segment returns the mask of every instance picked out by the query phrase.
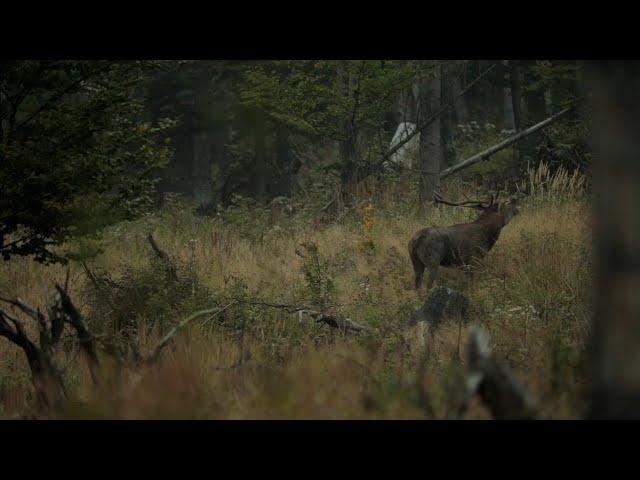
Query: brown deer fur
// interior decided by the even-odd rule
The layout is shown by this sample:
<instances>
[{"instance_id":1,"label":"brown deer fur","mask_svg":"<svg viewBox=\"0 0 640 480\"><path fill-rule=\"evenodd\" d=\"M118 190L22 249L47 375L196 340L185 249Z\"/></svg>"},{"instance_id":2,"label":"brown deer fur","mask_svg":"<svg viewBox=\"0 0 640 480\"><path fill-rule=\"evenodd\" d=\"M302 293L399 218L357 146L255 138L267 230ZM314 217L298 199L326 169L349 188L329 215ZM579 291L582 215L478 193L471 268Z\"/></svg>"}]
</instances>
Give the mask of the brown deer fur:
<instances>
[{"instance_id":1,"label":"brown deer fur","mask_svg":"<svg viewBox=\"0 0 640 480\"><path fill-rule=\"evenodd\" d=\"M518 213L515 200L511 199L502 203L492 204L487 207L476 207L483 210L479 217L473 222L441 227L426 228L416 231L410 241L408 247L415 274L415 288L420 290L425 267L429 270L427 290L431 289L436 278L439 266L466 266L471 265L472 261L482 259L493 246L497 240L503 227Z\"/></svg>"}]
</instances>

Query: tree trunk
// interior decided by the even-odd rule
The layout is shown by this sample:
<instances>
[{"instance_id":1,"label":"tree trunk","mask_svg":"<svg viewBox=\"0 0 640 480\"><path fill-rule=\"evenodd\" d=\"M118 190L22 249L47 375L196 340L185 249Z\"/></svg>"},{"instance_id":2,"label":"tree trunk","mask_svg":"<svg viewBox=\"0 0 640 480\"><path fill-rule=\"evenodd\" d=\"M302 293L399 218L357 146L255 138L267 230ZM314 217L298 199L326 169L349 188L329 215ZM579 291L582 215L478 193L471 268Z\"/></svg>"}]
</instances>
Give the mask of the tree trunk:
<instances>
[{"instance_id":1,"label":"tree trunk","mask_svg":"<svg viewBox=\"0 0 640 480\"><path fill-rule=\"evenodd\" d=\"M208 77L200 78L200 83L195 94L195 117L192 127L192 139L193 157L191 173L192 179L192 192L196 205L196 209L203 209L211 206L213 199L213 194L211 172L211 155L207 121L208 117L208 110L210 107L208 91Z\"/></svg>"},{"instance_id":2,"label":"tree trunk","mask_svg":"<svg viewBox=\"0 0 640 480\"><path fill-rule=\"evenodd\" d=\"M519 64L518 61L512 60L508 60L509 68L510 90L512 102L513 119L513 123L515 131L518 132L522 130L523 126L522 101L521 77ZM518 160L522 161L524 159L526 151L526 147L524 143L519 143L515 149L517 153Z\"/></svg>"},{"instance_id":3,"label":"tree trunk","mask_svg":"<svg viewBox=\"0 0 640 480\"><path fill-rule=\"evenodd\" d=\"M503 60L503 68L504 76L509 80L503 87L504 116L503 121L504 129L509 130L516 130L515 123L513 103L512 88L510 78L510 65L508 60Z\"/></svg>"},{"instance_id":4,"label":"tree trunk","mask_svg":"<svg viewBox=\"0 0 640 480\"><path fill-rule=\"evenodd\" d=\"M589 76L594 98L594 135L596 153L593 167L596 256L595 263L596 297L594 324L592 332L594 387L590 417L595 418L640 419L640 295L640 251L637 247L637 239L640 235L637 207L640 200L640 137L637 132L640 121L640 62L635 61L598 62L591 66Z\"/></svg>"},{"instance_id":5,"label":"tree trunk","mask_svg":"<svg viewBox=\"0 0 640 480\"><path fill-rule=\"evenodd\" d=\"M397 107L396 124L407 122L416 123L417 109L416 105L417 101L417 86L414 85L402 90L398 96Z\"/></svg>"},{"instance_id":6,"label":"tree trunk","mask_svg":"<svg viewBox=\"0 0 640 480\"><path fill-rule=\"evenodd\" d=\"M545 118L545 108L546 110L544 91L541 87L536 87L534 84L540 80L539 76L532 69L536 62L528 62L524 69L525 81L528 87L524 97L527 107L527 115L526 122L528 126L534 124Z\"/></svg>"},{"instance_id":7,"label":"tree trunk","mask_svg":"<svg viewBox=\"0 0 640 480\"><path fill-rule=\"evenodd\" d=\"M443 157L442 158L442 166L447 167L454 165L456 161L453 143L453 109L449 109L441 115L441 145ZM451 83L451 75L447 72L444 62L441 66L441 94L440 105L444 105L453 103Z\"/></svg>"},{"instance_id":8,"label":"tree trunk","mask_svg":"<svg viewBox=\"0 0 640 480\"><path fill-rule=\"evenodd\" d=\"M466 96L459 97L464 87L464 74L453 79L452 86L452 97L457 99L454 105L455 118L457 123L455 124L466 124L469 120L469 116ZM467 66L465 63L464 68L466 71Z\"/></svg>"},{"instance_id":9,"label":"tree trunk","mask_svg":"<svg viewBox=\"0 0 640 480\"><path fill-rule=\"evenodd\" d=\"M353 193L353 189L357 184L359 179L358 170L357 133L354 122L346 115L341 121L340 129L342 138L339 142L339 149L340 159L342 164L341 185L344 198L347 199ZM342 102L346 102L352 95L353 88L352 87L353 81L352 77L345 64L339 62L337 75L340 94L343 95Z\"/></svg>"},{"instance_id":10,"label":"tree trunk","mask_svg":"<svg viewBox=\"0 0 640 480\"><path fill-rule=\"evenodd\" d=\"M275 127L275 137L276 161L281 173L278 182L277 195L291 195L295 183L295 177L300 165L298 161L291 151L289 143L289 133L285 125L278 123Z\"/></svg>"},{"instance_id":11,"label":"tree trunk","mask_svg":"<svg viewBox=\"0 0 640 480\"><path fill-rule=\"evenodd\" d=\"M211 155L208 134L203 131L197 131L193 133L193 153L192 176L192 187L193 195L197 208L205 208L211 205L213 200L213 192L211 182Z\"/></svg>"},{"instance_id":12,"label":"tree trunk","mask_svg":"<svg viewBox=\"0 0 640 480\"><path fill-rule=\"evenodd\" d=\"M420 132L419 162L420 168L419 209L421 215L425 214L429 209L433 201L434 191L439 185L439 175L442 157L441 130L441 118L432 122ZM420 123L438 110L440 106L441 94L441 73L439 68L436 68L432 77L422 82L419 93L420 103L419 113Z\"/></svg>"},{"instance_id":13,"label":"tree trunk","mask_svg":"<svg viewBox=\"0 0 640 480\"><path fill-rule=\"evenodd\" d=\"M262 202L266 200L267 194L268 173L267 158L266 133L266 121L262 115L256 115L254 126L254 155L255 163L253 179L253 191L257 200Z\"/></svg>"}]
</instances>

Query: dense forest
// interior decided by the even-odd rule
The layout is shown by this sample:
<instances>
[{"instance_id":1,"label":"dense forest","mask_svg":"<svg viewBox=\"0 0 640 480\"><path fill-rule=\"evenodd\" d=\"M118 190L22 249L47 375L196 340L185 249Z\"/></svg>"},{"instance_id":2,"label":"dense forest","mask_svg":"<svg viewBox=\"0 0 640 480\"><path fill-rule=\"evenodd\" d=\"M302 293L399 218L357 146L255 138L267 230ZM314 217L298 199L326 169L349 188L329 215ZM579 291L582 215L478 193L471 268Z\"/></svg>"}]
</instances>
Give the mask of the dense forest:
<instances>
[{"instance_id":1,"label":"dense forest","mask_svg":"<svg viewBox=\"0 0 640 480\"><path fill-rule=\"evenodd\" d=\"M606 174L594 179L595 153L618 132L600 112L623 113L636 104L619 106L606 92L631 91L633 78L582 61L514 60L403 60L116 61L24 60L0 62L0 418L582 418L608 411L606 381L592 372L612 345L591 351L594 314L592 193Z\"/></svg>"}]
</instances>

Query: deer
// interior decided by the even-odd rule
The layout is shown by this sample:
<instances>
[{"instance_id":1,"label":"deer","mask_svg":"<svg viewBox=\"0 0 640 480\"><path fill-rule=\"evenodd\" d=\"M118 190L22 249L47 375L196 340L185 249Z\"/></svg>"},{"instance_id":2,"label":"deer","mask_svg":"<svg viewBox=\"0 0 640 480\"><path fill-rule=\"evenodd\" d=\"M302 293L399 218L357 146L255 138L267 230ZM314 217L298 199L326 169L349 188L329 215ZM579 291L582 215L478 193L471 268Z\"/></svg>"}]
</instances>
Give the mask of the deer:
<instances>
[{"instance_id":1,"label":"deer","mask_svg":"<svg viewBox=\"0 0 640 480\"><path fill-rule=\"evenodd\" d=\"M428 268L429 274L427 286L427 292L431 289L437 277L439 267L469 267L473 262L482 260L497 241L502 229L519 211L517 207L517 198L512 197L502 202L496 202L496 197L492 194L488 202L473 200L457 203L444 200L437 191L434 195L435 203L472 208L481 211L480 215L472 222L457 224L449 226L427 228L416 231L409 241L408 247L415 274L415 289L419 292L422 287L424 270Z\"/></svg>"}]
</instances>

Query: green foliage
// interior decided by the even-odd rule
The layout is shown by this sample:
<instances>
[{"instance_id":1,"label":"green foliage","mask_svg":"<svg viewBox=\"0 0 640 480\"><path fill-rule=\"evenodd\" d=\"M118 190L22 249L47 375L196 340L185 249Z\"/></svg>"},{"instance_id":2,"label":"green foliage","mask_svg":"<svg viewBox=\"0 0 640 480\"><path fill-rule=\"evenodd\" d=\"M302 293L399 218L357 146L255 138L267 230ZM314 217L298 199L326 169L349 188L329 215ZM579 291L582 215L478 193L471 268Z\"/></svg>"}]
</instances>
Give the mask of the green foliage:
<instances>
[{"instance_id":1,"label":"green foliage","mask_svg":"<svg viewBox=\"0 0 640 480\"><path fill-rule=\"evenodd\" d=\"M329 262L320 256L317 244L310 242L305 242L302 245L306 252L301 269L305 277L306 285L308 291L311 297L311 301L321 307L331 303L335 294L335 287L333 279L329 272Z\"/></svg>"},{"instance_id":2,"label":"green foliage","mask_svg":"<svg viewBox=\"0 0 640 480\"><path fill-rule=\"evenodd\" d=\"M269 227L270 227L267 209L251 198L238 195L233 195L231 199L231 204L220 213L224 222L236 229L240 232L242 236L249 239L258 240L262 238Z\"/></svg>"},{"instance_id":3,"label":"green foliage","mask_svg":"<svg viewBox=\"0 0 640 480\"><path fill-rule=\"evenodd\" d=\"M95 281L89 280L85 286L85 293L89 307L89 317L92 321L92 328L98 332L127 335L136 332L142 321L149 328L155 325L163 329L178 318L203 308L210 308L215 302L212 292L200 283L195 275L186 265L179 269L177 280L167 276L166 264L154 254L150 254L149 263L139 267L125 266L118 272L115 280L108 275L96 275Z\"/></svg>"},{"instance_id":4,"label":"green foliage","mask_svg":"<svg viewBox=\"0 0 640 480\"><path fill-rule=\"evenodd\" d=\"M64 257L50 249L71 237L96 232L108 224L135 217L150 207L154 186L150 173L167 163L170 152L164 133L175 124L172 120L164 119L152 124L145 116L143 85L149 74L160 66L150 62L75 61L14 61L1 64L0 95L0 190L0 252L5 260L14 255L35 255L35 259L42 262L64 261Z\"/></svg>"},{"instance_id":5,"label":"green foliage","mask_svg":"<svg viewBox=\"0 0 640 480\"><path fill-rule=\"evenodd\" d=\"M274 122L283 124L312 140L331 140L350 145L353 150L348 159L343 155L329 163L325 168L345 176L378 160L380 154L386 151L391 128L395 128L395 124L388 125L389 113L394 110L397 95L428 71L431 66L425 62L411 62L368 60L355 61L298 61L266 62L254 65L246 71L243 84L240 90L240 97L245 105L261 110Z\"/></svg>"}]
</instances>

